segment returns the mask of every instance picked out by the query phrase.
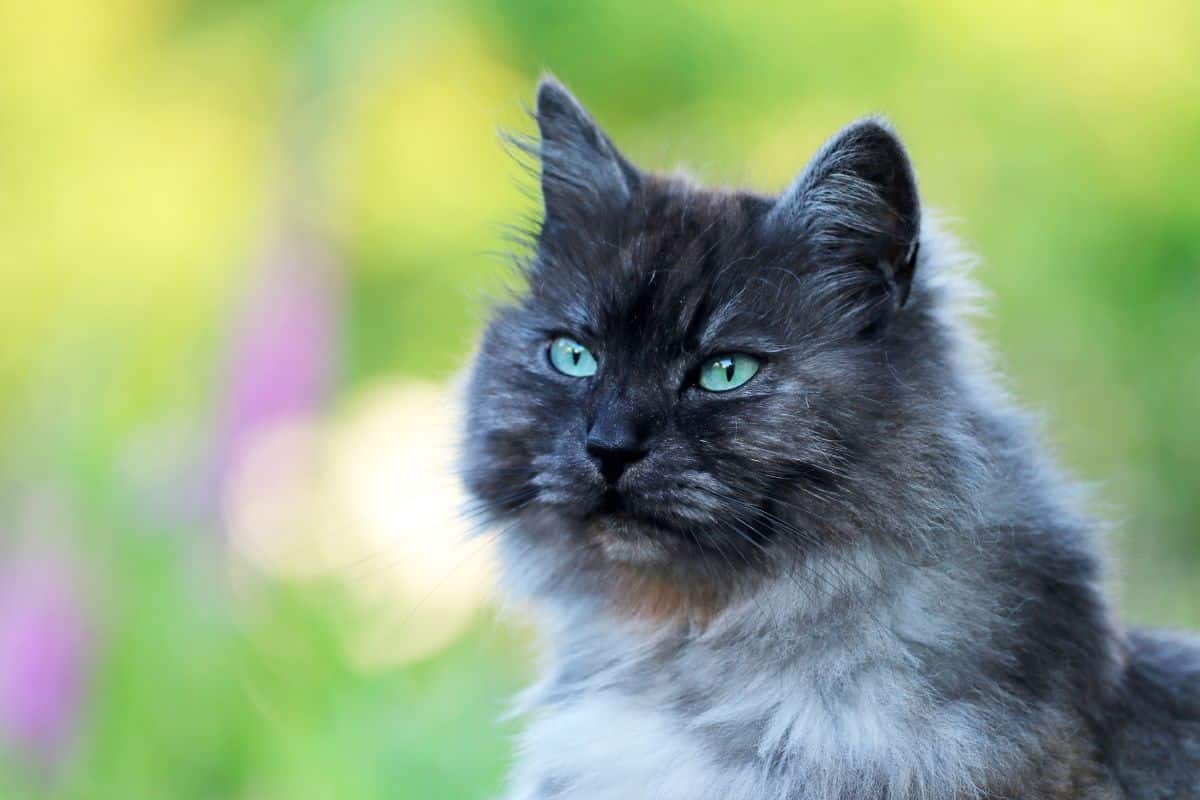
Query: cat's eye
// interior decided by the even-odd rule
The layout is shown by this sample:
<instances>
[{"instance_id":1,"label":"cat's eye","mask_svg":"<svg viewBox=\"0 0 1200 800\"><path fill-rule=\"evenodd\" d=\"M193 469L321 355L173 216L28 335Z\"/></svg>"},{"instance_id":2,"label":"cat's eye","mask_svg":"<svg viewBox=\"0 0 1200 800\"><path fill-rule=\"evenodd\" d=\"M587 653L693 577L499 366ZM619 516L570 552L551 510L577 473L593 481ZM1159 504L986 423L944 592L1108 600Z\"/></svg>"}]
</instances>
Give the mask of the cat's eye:
<instances>
[{"instance_id":1,"label":"cat's eye","mask_svg":"<svg viewBox=\"0 0 1200 800\"><path fill-rule=\"evenodd\" d=\"M731 353L708 359L701 367L697 382L701 388L714 392L723 392L738 388L750 380L759 371L761 361L753 356L741 353Z\"/></svg>"},{"instance_id":2,"label":"cat's eye","mask_svg":"<svg viewBox=\"0 0 1200 800\"><path fill-rule=\"evenodd\" d=\"M590 351L577 341L565 336L559 336L552 341L549 347L549 359L554 368L566 375L574 377L587 377L593 375L597 370L597 363Z\"/></svg>"}]
</instances>

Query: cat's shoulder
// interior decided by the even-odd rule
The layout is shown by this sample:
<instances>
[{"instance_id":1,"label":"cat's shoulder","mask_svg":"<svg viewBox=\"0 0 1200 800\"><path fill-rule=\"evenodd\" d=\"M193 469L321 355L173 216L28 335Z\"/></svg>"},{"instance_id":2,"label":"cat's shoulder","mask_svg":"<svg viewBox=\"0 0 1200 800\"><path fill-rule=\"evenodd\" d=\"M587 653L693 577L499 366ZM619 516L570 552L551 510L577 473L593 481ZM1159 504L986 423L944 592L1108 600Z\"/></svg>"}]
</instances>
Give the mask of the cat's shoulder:
<instances>
[{"instance_id":1,"label":"cat's shoulder","mask_svg":"<svg viewBox=\"0 0 1200 800\"><path fill-rule=\"evenodd\" d=\"M1113 707L1107 715L1110 751L1115 754L1114 770L1133 798L1200 798L1200 637L1158 630L1133 630L1127 637L1125 667Z\"/></svg>"}]
</instances>

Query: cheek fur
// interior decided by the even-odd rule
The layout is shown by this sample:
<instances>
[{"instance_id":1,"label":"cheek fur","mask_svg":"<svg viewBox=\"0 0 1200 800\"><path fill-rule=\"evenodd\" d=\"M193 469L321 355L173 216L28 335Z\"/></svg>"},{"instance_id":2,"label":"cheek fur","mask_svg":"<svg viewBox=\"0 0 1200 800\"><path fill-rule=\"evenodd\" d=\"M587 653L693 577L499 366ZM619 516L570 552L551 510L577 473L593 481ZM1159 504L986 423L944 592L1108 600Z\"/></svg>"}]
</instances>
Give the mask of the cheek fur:
<instances>
[{"instance_id":1,"label":"cheek fur","mask_svg":"<svg viewBox=\"0 0 1200 800\"><path fill-rule=\"evenodd\" d=\"M582 445L585 433L583 382L552 374L539 359L544 354L520 337L510 337L507 342L495 342L480 354L468 392L469 413L467 419L464 476L469 489L483 501L495 503L501 497L519 497L522 503L539 502L565 506L581 502L580 489L588 484L587 466Z\"/></svg>"}]
</instances>

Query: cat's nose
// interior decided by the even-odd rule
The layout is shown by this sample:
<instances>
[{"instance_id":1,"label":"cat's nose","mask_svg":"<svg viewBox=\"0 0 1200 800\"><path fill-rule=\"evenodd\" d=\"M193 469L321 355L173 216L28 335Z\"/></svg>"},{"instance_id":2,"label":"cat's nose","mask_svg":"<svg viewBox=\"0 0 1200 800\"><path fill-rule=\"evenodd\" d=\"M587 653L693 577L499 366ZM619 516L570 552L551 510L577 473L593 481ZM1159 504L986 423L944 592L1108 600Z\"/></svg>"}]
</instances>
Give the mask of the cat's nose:
<instances>
[{"instance_id":1,"label":"cat's nose","mask_svg":"<svg viewBox=\"0 0 1200 800\"><path fill-rule=\"evenodd\" d=\"M586 446L587 452L597 461L601 474L610 485L616 484L628 465L644 457L647 451L643 444L630 441L605 439L589 435Z\"/></svg>"},{"instance_id":2,"label":"cat's nose","mask_svg":"<svg viewBox=\"0 0 1200 800\"><path fill-rule=\"evenodd\" d=\"M604 479L611 485L615 485L629 465L644 457L648 451L646 440L636 423L625 415L600 413L589 431L586 442L586 451L595 460Z\"/></svg>"}]
</instances>

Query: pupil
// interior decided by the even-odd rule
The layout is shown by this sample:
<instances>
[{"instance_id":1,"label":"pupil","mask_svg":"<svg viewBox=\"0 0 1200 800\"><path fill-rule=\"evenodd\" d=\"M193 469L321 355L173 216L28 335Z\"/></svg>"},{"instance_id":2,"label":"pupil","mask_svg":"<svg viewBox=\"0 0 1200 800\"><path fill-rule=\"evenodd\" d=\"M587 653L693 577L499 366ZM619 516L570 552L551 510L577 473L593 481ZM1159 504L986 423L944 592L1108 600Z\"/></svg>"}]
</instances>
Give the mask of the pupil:
<instances>
[{"instance_id":1,"label":"pupil","mask_svg":"<svg viewBox=\"0 0 1200 800\"><path fill-rule=\"evenodd\" d=\"M573 364L577 365L580 359L581 355L580 350L572 348L570 352Z\"/></svg>"},{"instance_id":2,"label":"pupil","mask_svg":"<svg viewBox=\"0 0 1200 800\"><path fill-rule=\"evenodd\" d=\"M727 382L732 382L735 371L735 366L732 360L728 360L722 364Z\"/></svg>"}]
</instances>

